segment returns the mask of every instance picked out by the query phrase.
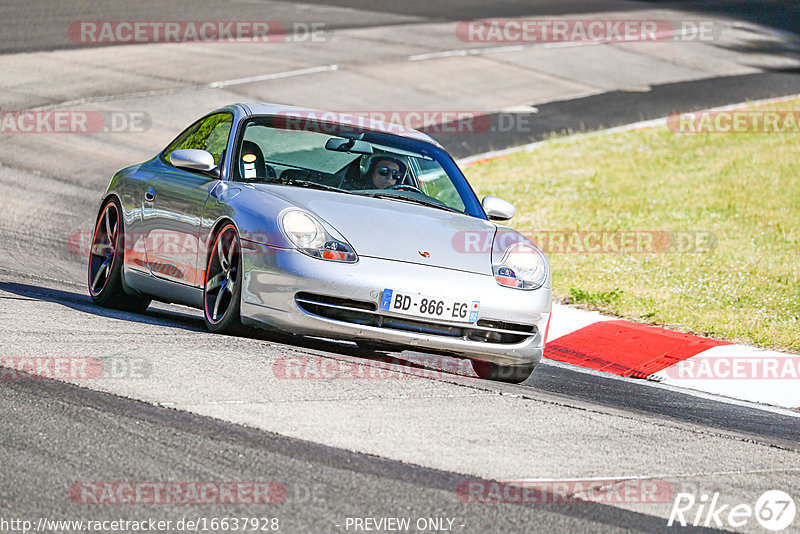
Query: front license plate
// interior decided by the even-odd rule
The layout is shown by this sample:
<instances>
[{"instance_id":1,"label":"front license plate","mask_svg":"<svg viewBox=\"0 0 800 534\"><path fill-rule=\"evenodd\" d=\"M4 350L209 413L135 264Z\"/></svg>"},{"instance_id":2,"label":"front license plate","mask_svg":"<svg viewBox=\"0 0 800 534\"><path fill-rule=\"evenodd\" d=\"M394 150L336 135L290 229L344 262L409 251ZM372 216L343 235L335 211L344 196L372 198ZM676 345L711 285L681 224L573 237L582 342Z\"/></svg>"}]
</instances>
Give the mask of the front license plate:
<instances>
[{"instance_id":1,"label":"front license plate","mask_svg":"<svg viewBox=\"0 0 800 534\"><path fill-rule=\"evenodd\" d=\"M472 323L477 322L480 306L480 301L470 298L445 298L429 296L389 289L385 289L382 294L381 310L426 319L437 319L442 321Z\"/></svg>"}]
</instances>

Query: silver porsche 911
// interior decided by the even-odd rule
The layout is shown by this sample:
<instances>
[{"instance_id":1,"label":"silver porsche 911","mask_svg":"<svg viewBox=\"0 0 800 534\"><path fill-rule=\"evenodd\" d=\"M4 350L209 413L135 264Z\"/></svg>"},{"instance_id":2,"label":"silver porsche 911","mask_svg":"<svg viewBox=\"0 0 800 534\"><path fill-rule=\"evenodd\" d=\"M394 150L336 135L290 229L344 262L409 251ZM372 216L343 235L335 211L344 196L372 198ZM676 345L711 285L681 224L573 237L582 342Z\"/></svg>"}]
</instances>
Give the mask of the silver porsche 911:
<instances>
[{"instance_id":1,"label":"silver porsche 911","mask_svg":"<svg viewBox=\"0 0 800 534\"><path fill-rule=\"evenodd\" d=\"M103 197L91 244L88 279L90 296L98 305L143 312L152 299L189 305L204 310L205 323L211 332L236 333L247 327L276 329L296 334L350 340L373 350L417 350L470 358L479 377L512 382L525 381L541 358L551 311L551 276L548 261L539 248L523 235L494 221L509 221L516 211L510 203L489 195L480 202L454 161L433 139L418 131L354 116L262 104L236 104L214 111L192 124L153 159L121 170L113 177Z\"/></svg>"}]
</instances>

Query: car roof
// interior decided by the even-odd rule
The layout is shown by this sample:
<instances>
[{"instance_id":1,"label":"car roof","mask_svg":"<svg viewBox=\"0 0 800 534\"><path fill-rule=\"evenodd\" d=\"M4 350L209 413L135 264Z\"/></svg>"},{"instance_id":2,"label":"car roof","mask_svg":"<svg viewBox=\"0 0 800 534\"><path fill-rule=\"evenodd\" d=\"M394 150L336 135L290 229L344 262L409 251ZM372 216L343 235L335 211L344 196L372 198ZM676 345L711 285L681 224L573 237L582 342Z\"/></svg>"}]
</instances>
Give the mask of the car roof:
<instances>
[{"instance_id":1,"label":"car roof","mask_svg":"<svg viewBox=\"0 0 800 534\"><path fill-rule=\"evenodd\" d=\"M242 107L247 116L270 115L284 115L358 127L362 129L397 135L403 137L423 141L441 147L439 143L425 133L393 123L372 119L374 118L338 111L330 111L308 108L268 103L240 103L234 105Z\"/></svg>"}]
</instances>

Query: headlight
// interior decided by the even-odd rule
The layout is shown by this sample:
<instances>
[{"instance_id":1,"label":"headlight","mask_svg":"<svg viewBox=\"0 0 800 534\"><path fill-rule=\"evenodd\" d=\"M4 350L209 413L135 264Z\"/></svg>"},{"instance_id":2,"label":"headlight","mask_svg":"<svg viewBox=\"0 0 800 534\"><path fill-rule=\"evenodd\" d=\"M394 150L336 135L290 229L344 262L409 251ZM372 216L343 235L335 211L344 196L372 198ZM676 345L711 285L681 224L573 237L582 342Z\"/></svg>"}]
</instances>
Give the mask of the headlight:
<instances>
[{"instance_id":1,"label":"headlight","mask_svg":"<svg viewBox=\"0 0 800 534\"><path fill-rule=\"evenodd\" d=\"M296 210L290 210L283 213L280 219L280 225L288 240L301 252L313 257L332 261L351 262L357 261L357 255L350 245L331 236L317 219L304 211Z\"/></svg>"},{"instance_id":2,"label":"headlight","mask_svg":"<svg viewBox=\"0 0 800 534\"><path fill-rule=\"evenodd\" d=\"M493 271L496 281L503 286L526 290L534 290L543 286L547 279L548 273L548 267L546 258L539 248L534 245L523 243L517 243L508 247L501 262L493 265Z\"/></svg>"}]
</instances>

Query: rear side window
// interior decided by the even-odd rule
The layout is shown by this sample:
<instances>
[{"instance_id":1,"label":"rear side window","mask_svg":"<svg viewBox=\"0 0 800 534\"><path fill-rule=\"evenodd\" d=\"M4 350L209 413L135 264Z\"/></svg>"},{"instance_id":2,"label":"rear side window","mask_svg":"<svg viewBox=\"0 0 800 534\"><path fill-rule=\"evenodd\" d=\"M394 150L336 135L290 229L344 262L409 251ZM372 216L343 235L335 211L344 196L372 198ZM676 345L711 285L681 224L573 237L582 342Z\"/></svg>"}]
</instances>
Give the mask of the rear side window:
<instances>
[{"instance_id":1,"label":"rear side window","mask_svg":"<svg viewBox=\"0 0 800 534\"><path fill-rule=\"evenodd\" d=\"M182 149L198 149L205 150L212 154L215 164L219 165L231 131L233 116L228 113L218 113L202 119L194 124L175 139L163 152L163 158L168 162L172 152Z\"/></svg>"}]
</instances>

